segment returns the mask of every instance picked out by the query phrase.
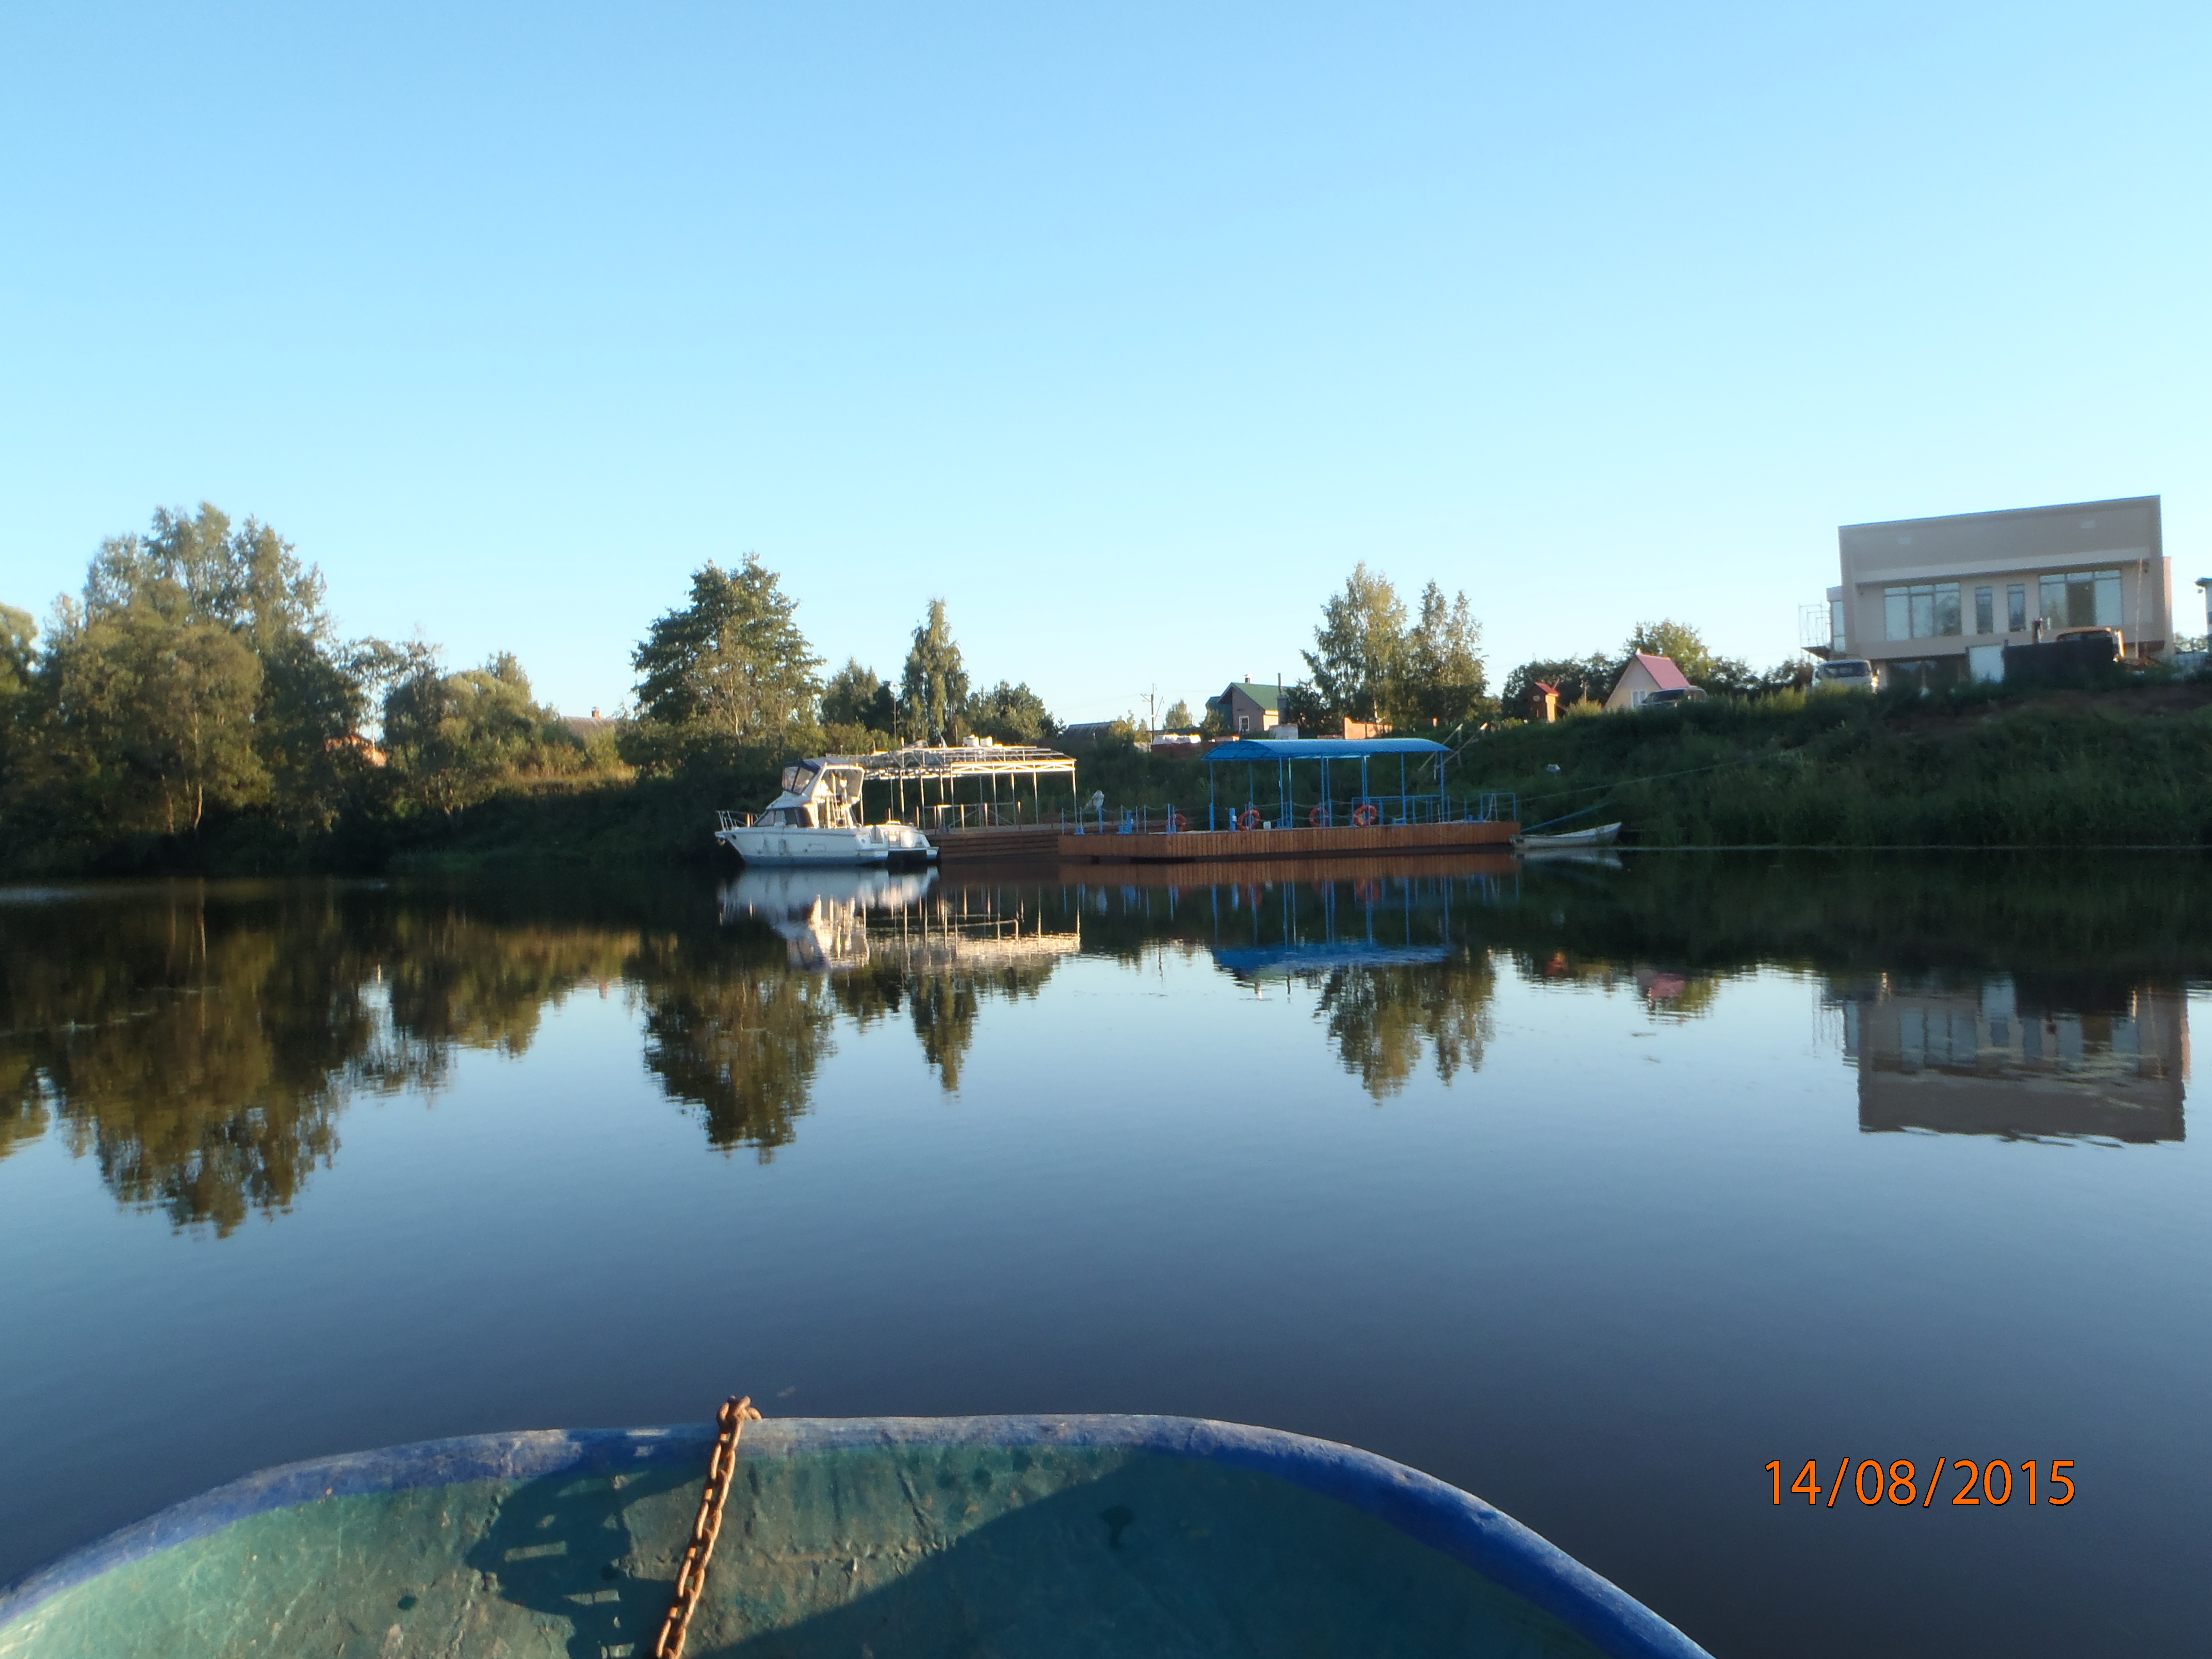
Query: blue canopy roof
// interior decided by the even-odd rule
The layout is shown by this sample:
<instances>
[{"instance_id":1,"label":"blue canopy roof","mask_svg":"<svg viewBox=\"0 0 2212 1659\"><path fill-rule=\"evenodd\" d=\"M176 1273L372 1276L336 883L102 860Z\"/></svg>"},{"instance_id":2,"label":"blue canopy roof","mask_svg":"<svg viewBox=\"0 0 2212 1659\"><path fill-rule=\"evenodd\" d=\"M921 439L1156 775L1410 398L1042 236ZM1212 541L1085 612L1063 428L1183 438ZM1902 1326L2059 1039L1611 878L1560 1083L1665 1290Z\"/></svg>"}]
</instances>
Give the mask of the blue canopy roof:
<instances>
[{"instance_id":1,"label":"blue canopy roof","mask_svg":"<svg viewBox=\"0 0 2212 1659\"><path fill-rule=\"evenodd\" d=\"M1376 945L1356 942L1320 942L1243 948L1213 948L1216 963L1235 974L1250 975L1272 969L1324 969L1332 968L1437 963L1449 960L1454 951L1449 945L1401 947Z\"/></svg>"},{"instance_id":2,"label":"blue canopy roof","mask_svg":"<svg viewBox=\"0 0 2212 1659\"><path fill-rule=\"evenodd\" d=\"M1383 756L1443 755L1450 752L1443 744L1419 738L1381 737L1370 739L1242 739L1218 745L1205 757L1209 765L1225 761L1252 761L1262 759L1314 760Z\"/></svg>"}]
</instances>

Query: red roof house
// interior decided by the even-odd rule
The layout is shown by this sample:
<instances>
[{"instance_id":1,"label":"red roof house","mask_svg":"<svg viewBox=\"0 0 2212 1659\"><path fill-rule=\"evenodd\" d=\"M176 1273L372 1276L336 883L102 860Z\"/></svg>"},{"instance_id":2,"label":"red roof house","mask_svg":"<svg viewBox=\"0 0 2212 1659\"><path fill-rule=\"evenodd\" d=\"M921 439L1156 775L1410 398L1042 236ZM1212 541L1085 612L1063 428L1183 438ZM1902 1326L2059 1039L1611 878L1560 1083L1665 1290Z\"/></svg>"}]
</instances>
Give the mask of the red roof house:
<instances>
[{"instance_id":1,"label":"red roof house","mask_svg":"<svg viewBox=\"0 0 2212 1659\"><path fill-rule=\"evenodd\" d=\"M1688 689L1689 683L1676 665L1667 657L1641 653L1633 653L1604 704L1607 712L1640 708L1649 696L1656 690Z\"/></svg>"}]
</instances>

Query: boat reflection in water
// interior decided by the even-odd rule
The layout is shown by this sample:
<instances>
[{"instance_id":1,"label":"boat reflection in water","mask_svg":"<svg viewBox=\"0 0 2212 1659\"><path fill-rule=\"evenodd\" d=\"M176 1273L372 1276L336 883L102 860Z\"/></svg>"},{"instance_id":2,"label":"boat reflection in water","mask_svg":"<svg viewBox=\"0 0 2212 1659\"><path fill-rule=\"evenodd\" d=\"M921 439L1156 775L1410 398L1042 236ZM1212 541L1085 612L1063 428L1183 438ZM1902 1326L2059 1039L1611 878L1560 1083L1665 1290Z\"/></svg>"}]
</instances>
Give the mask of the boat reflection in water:
<instances>
[{"instance_id":1,"label":"boat reflection in water","mask_svg":"<svg viewBox=\"0 0 2212 1659\"><path fill-rule=\"evenodd\" d=\"M805 973L827 973L890 965L914 971L995 968L1019 963L1043 963L1081 951L1079 911L1060 925L1048 924L1042 906L1006 899L994 889L939 889L937 871L750 869L720 890L720 910L726 925L745 916L765 921L785 943L789 967Z\"/></svg>"},{"instance_id":2,"label":"boat reflection in water","mask_svg":"<svg viewBox=\"0 0 2212 1659\"><path fill-rule=\"evenodd\" d=\"M1997 976L1966 988L1929 985L1886 974L1868 983L1830 989L1843 1013L1844 1055L1857 1070L1860 1127L1866 1132L1917 1131L2023 1139L2087 1138L2140 1144L2182 1140L2188 1049L2185 995L2178 985L2063 986L2039 991Z\"/></svg>"}]
</instances>

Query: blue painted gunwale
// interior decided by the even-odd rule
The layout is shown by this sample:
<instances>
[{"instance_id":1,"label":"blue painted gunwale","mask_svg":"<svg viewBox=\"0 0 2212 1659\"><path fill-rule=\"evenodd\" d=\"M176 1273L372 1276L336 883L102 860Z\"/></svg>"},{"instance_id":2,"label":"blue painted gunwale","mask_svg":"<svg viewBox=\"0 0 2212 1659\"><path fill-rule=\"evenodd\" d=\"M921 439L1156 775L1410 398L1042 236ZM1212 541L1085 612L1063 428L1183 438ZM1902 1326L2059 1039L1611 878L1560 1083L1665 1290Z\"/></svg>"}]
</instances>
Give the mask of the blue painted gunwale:
<instances>
[{"instance_id":1,"label":"blue painted gunwale","mask_svg":"<svg viewBox=\"0 0 2212 1659\"><path fill-rule=\"evenodd\" d=\"M1274 1430L1201 1419L1156 1416L1083 1415L945 1418L778 1419L750 1425L739 1446L742 1456L766 1459L830 1449L975 1445L1122 1449L1197 1459L1274 1476L1352 1505L1454 1559L1555 1616L1615 1659L1711 1659L1705 1650L1618 1588L1494 1507L1431 1476L1358 1449ZM526 1480L572 1470L596 1471L684 1461L703 1464L714 1425L699 1424L640 1430L527 1431L428 1442L286 1465L252 1474L125 1528L0 1589L0 1628L14 1622L64 1589L255 1515L320 1499L482 1480Z\"/></svg>"}]
</instances>

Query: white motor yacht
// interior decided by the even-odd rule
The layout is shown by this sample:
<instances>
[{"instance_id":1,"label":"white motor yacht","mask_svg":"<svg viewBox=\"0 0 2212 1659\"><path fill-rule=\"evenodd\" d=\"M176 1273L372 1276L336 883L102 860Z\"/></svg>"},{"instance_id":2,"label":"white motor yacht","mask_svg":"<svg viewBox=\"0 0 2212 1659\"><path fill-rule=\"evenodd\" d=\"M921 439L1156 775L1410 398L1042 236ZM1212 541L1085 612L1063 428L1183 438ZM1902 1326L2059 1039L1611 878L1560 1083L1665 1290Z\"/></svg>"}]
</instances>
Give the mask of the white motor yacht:
<instances>
[{"instance_id":1,"label":"white motor yacht","mask_svg":"<svg viewBox=\"0 0 2212 1659\"><path fill-rule=\"evenodd\" d=\"M761 813L749 815L721 811L715 836L751 866L881 866L895 861L934 861L937 851L918 829L894 822L870 825L862 817L863 768L843 760L818 758L795 762L783 769L782 791Z\"/></svg>"}]
</instances>

